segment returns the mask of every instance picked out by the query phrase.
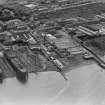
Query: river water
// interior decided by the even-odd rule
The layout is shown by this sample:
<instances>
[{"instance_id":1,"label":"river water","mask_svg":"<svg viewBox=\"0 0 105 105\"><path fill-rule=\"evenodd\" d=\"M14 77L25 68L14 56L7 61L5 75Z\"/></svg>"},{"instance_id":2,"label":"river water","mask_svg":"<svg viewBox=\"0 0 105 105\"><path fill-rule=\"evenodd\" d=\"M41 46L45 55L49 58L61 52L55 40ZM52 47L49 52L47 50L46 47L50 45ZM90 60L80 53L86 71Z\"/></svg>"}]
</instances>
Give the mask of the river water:
<instances>
[{"instance_id":1,"label":"river water","mask_svg":"<svg viewBox=\"0 0 105 105\"><path fill-rule=\"evenodd\" d=\"M105 105L105 73L101 68L94 64L94 65L87 66L83 67L73 70L67 74L68 81L65 81L59 73L54 72L50 72L40 73L37 75L31 74L29 75L29 79L27 84L23 85L16 80L16 78L13 78L5 79L3 84L1 85L0 86L0 105Z\"/></svg>"}]
</instances>

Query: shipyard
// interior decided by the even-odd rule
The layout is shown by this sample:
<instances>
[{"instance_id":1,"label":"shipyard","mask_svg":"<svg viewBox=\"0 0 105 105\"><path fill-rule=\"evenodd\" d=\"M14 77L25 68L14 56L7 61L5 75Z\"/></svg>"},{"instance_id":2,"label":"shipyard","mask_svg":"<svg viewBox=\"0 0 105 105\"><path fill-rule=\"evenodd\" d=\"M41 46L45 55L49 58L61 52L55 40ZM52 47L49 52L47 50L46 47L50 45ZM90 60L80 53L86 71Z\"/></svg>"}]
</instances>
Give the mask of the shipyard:
<instances>
[{"instance_id":1,"label":"shipyard","mask_svg":"<svg viewBox=\"0 0 105 105\"><path fill-rule=\"evenodd\" d=\"M1 87L5 81L5 80L15 78L22 85L27 85L29 81L27 80L30 78L30 74L34 74L36 76L46 73L52 73L59 74L59 77L62 78L62 82L68 82L73 81L69 79L72 71L76 72L80 68L88 68L88 66L96 65L95 68L100 68L99 72L103 71L103 75L105 75L104 71L105 69L105 2L96 0L19 0L7 0L9 1L0 5L0 79ZM64 105L78 105L80 104L70 104ZM56 105L54 104L48 104L51 105ZM62 103L58 105L63 105ZM99 105L104 105L103 103ZM88 105L90 104L85 104Z\"/></svg>"}]
</instances>

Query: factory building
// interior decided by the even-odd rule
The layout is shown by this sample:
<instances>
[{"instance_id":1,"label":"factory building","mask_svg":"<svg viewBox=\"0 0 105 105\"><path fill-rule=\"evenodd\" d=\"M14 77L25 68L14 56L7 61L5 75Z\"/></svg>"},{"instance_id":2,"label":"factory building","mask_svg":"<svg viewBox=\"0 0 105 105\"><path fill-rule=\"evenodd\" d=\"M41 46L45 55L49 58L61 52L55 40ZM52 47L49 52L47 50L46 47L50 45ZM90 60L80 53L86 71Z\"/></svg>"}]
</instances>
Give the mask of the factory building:
<instances>
[{"instance_id":1,"label":"factory building","mask_svg":"<svg viewBox=\"0 0 105 105\"><path fill-rule=\"evenodd\" d=\"M96 35L98 31L94 31L87 28L83 26L80 26L76 29L90 36Z\"/></svg>"}]
</instances>

